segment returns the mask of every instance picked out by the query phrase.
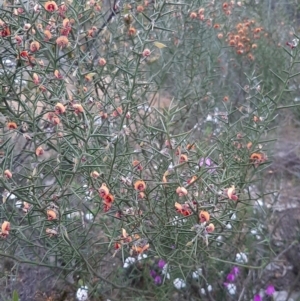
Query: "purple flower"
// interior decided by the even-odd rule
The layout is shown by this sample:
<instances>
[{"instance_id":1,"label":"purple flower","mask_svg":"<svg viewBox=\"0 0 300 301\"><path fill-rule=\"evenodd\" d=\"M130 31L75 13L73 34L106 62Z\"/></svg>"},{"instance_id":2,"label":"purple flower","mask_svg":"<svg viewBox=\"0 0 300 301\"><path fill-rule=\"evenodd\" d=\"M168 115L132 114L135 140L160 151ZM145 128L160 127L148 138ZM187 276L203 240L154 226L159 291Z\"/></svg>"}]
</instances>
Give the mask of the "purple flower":
<instances>
[{"instance_id":1,"label":"purple flower","mask_svg":"<svg viewBox=\"0 0 300 301\"><path fill-rule=\"evenodd\" d=\"M274 286L270 284L269 284L266 289L265 291L266 295L271 296L274 294L275 290Z\"/></svg>"},{"instance_id":2,"label":"purple flower","mask_svg":"<svg viewBox=\"0 0 300 301\"><path fill-rule=\"evenodd\" d=\"M207 157L205 158L201 157L203 158L200 158L199 162L199 166L202 167L202 166L211 168L208 171L208 172L213 173L214 173L216 169L212 167L216 167L216 166L212 161L211 159Z\"/></svg>"},{"instance_id":3,"label":"purple flower","mask_svg":"<svg viewBox=\"0 0 300 301\"><path fill-rule=\"evenodd\" d=\"M162 283L162 279L161 276L157 276L154 278L154 282L156 285L160 285Z\"/></svg>"},{"instance_id":4,"label":"purple flower","mask_svg":"<svg viewBox=\"0 0 300 301\"><path fill-rule=\"evenodd\" d=\"M158 267L161 269L163 269L164 265L165 267L166 262L164 260L160 259L158 263Z\"/></svg>"},{"instance_id":5,"label":"purple flower","mask_svg":"<svg viewBox=\"0 0 300 301\"><path fill-rule=\"evenodd\" d=\"M157 277L156 276L156 272L154 270L150 270L150 276L153 278Z\"/></svg>"},{"instance_id":6,"label":"purple flower","mask_svg":"<svg viewBox=\"0 0 300 301\"><path fill-rule=\"evenodd\" d=\"M205 162L205 166L209 166L208 167L212 165L212 163L211 159L207 157L208 158L202 158L204 157L200 158L199 163L199 165L201 168L204 164Z\"/></svg>"},{"instance_id":7,"label":"purple flower","mask_svg":"<svg viewBox=\"0 0 300 301\"><path fill-rule=\"evenodd\" d=\"M235 281L235 275L233 273L229 273L226 278L228 280L226 281L233 282Z\"/></svg>"},{"instance_id":8,"label":"purple flower","mask_svg":"<svg viewBox=\"0 0 300 301\"><path fill-rule=\"evenodd\" d=\"M256 296L255 294L253 301L262 301L262 297L258 294Z\"/></svg>"},{"instance_id":9,"label":"purple flower","mask_svg":"<svg viewBox=\"0 0 300 301\"><path fill-rule=\"evenodd\" d=\"M232 273L235 277L236 276L240 273L239 267L235 266L234 266L231 271L231 275Z\"/></svg>"}]
</instances>

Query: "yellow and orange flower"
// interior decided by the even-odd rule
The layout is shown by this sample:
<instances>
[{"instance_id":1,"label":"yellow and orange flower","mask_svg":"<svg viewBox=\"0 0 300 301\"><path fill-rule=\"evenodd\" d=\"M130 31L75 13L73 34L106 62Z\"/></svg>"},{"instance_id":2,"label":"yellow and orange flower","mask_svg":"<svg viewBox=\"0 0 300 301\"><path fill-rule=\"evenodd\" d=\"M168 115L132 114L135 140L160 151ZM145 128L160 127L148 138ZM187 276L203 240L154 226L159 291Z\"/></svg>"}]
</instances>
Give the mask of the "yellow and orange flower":
<instances>
[{"instance_id":1,"label":"yellow and orange flower","mask_svg":"<svg viewBox=\"0 0 300 301\"><path fill-rule=\"evenodd\" d=\"M56 2L52 1L48 1L47 3L46 1L44 8L45 6L45 10L49 12L53 12L57 10L58 10L58 4L57 6Z\"/></svg>"},{"instance_id":2,"label":"yellow and orange flower","mask_svg":"<svg viewBox=\"0 0 300 301\"><path fill-rule=\"evenodd\" d=\"M74 111L74 113L78 115L79 114L84 112L84 110L81 104L75 104L73 105Z\"/></svg>"},{"instance_id":3,"label":"yellow and orange flower","mask_svg":"<svg viewBox=\"0 0 300 301\"><path fill-rule=\"evenodd\" d=\"M215 227L213 223L211 223L205 228L207 232L208 233L212 233L215 229Z\"/></svg>"},{"instance_id":4,"label":"yellow and orange flower","mask_svg":"<svg viewBox=\"0 0 300 301\"><path fill-rule=\"evenodd\" d=\"M142 165L141 165L140 161L136 160L135 159L132 163L133 167L140 171L144 170L143 169Z\"/></svg>"},{"instance_id":5,"label":"yellow and orange flower","mask_svg":"<svg viewBox=\"0 0 300 301\"><path fill-rule=\"evenodd\" d=\"M188 193L187 189L183 187L177 187L176 192L180 198L181 197L187 195Z\"/></svg>"},{"instance_id":6,"label":"yellow and orange flower","mask_svg":"<svg viewBox=\"0 0 300 301\"><path fill-rule=\"evenodd\" d=\"M37 147L35 152L36 156L40 156L44 154L44 149L40 146L38 147Z\"/></svg>"},{"instance_id":7,"label":"yellow and orange flower","mask_svg":"<svg viewBox=\"0 0 300 301\"><path fill-rule=\"evenodd\" d=\"M109 193L110 194L108 194L103 198L105 203L108 204L109 204L113 203L114 199L114 196L113 195Z\"/></svg>"},{"instance_id":8,"label":"yellow and orange flower","mask_svg":"<svg viewBox=\"0 0 300 301\"><path fill-rule=\"evenodd\" d=\"M194 175L195 176L191 176L193 177L186 182L189 184L193 184L198 178L198 177Z\"/></svg>"},{"instance_id":9,"label":"yellow and orange flower","mask_svg":"<svg viewBox=\"0 0 300 301\"><path fill-rule=\"evenodd\" d=\"M47 218L49 221L57 219L57 215L55 211L51 209L48 209L47 212Z\"/></svg>"},{"instance_id":10,"label":"yellow and orange flower","mask_svg":"<svg viewBox=\"0 0 300 301\"><path fill-rule=\"evenodd\" d=\"M7 169L7 170L4 171L4 175L7 179L11 179L12 177L12 172L11 171Z\"/></svg>"},{"instance_id":11,"label":"yellow and orange flower","mask_svg":"<svg viewBox=\"0 0 300 301\"><path fill-rule=\"evenodd\" d=\"M9 122L8 121L7 126L9 130L13 130L17 129L17 124L14 122Z\"/></svg>"},{"instance_id":12,"label":"yellow and orange flower","mask_svg":"<svg viewBox=\"0 0 300 301\"><path fill-rule=\"evenodd\" d=\"M33 73L32 78L33 76L33 82L36 86L37 85L40 83L40 79L37 73Z\"/></svg>"},{"instance_id":13,"label":"yellow and orange flower","mask_svg":"<svg viewBox=\"0 0 300 301\"><path fill-rule=\"evenodd\" d=\"M101 175L96 171L92 171L90 174L91 177L95 179L96 179Z\"/></svg>"},{"instance_id":14,"label":"yellow and orange flower","mask_svg":"<svg viewBox=\"0 0 300 301\"><path fill-rule=\"evenodd\" d=\"M252 153L250 157L251 164L252 162L256 167L260 164L265 162L267 159L266 155L262 153Z\"/></svg>"},{"instance_id":15,"label":"yellow and orange flower","mask_svg":"<svg viewBox=\"0 0 300 301\"><path fill-rule=\"evenodd\" d=\"M59 71L60 70L55 70L54 73L55 78L58 79L62 79L63 77Z\"/></svg>"},{"instance_id":16,"label":"yellow and orange flower","mask_svg":"<svg viewBox=\"0 0 300 301\"><path fill-rule=\"evenodd\" d=\"M4 238L5 238L9 235L10 227L10 222L6 221L4 221L1 226L1 230L0 235Z\"/></svg>"},{"instance_id":17,"label":"yellow and orange flower","mask_svg":"<svg viewBox=\"0 0 300 301\"><path fill-rule=\"evenodd\" d=\"M66 109L64 105L60 103L57 103L55 106L55 113L57 114L61 114L65 113Z\"/></svg>"},{"instance_id":18,"label":"yellow and orange flower","mask_svg":"<svg viewBox=\"0 0 300 301\"><path fill-rule=\"evenodd\" d=\"M105 183L104 182L98 190L99 195L101 198L105 198L109 193L109 189L107 187Z\"/></svg>"},{"instance_id":19,"label":"yellow and orange flower","mask_svg":"<svg viewBox=\"0 0 300 301\"><path fill-rule=\"evenodd\" d=\"M146 184L143 180L139 180L135 182L134 185L134 189L138 191L143 192L146 188Z\"/></svg>"},{"instance_id":20,"label":"yellow and orange flower","mask_svg":"<svg viewBox=\"0 0 300 301\"><path fill-rule=\"evenodd\" d=\"M210 214L206 211L202 211L199 213L199 217L200 223L208 222L210 218Z\"/></svg>"},{"instance_id":21,"label":"yellow and orange flower","mask_svg":"<svg viewBox=\"0 0 300 301\"><path fill-rule=\"evenodd\" d=\"M128 35L131 36L135 36L137 31L134 27L130 27L128 30Z\"/></svg>"},{"instance_id":22,"label":"yellow and orange flower","mask_svg":"<svg viewBox=\"0 0 300 301\"><path fill-rule=\"evenodd\" d=\"M102 67L106 65L106 60L104 58L100 58L98 62L101 67L102 65Z\"/></svg>"},{"instance_id":23,"label":"yellow and orange flower","mask_svg":"<svg viewBox=\"0 0 300 301\"><path fill-rule=\"evenodd\" d=\"M181 154L180 156L179 163L183 163L188 162L188 156L184 154Z\"/></svg>"},{"instance_id":24,"label":"yellow and orange flower","mask_svg":"<svg viewBox=\"0 0 300 301\"><path fill-rule=\"evenodd\" d=\"M238 200L238 196L236 194L235 187L234 185L232 186L231 187L227 189L227 195L229 199L236 201Z\"/></svg>"},{"instance_id":25,"label":"yellow and orange flower","mask_svg":"<svg viewBox=\"0 0 300 301\"><path fill-rule=\"evenodd\" d=\"M189 205L187 204L181 204L177 202L175 204L176 211L181 214L185 216L188 216L192 214L192 210L191 210Z\"/></svg>"},{"instance_id":26,"label":"yellow and orange flower","mask_svg":"<svg viewBox=\"0 0 300 301\"><path fill-rule=\"evenodd\" d=\"M30 50L31 52L35 52L39 50L40 48L40 43L36 41L32 41L34 42L31 42L30 46Z\"/></svg>"},{"instance_id":27,"label":"yellow and orange flower","mask_svg":"<svg viewBox=\"0 0 300 301\"><path fill-rule=\"evenodd\" d=\"M69 42L68 38L65 36L61 36L56 39L56 44L61 48L66 48L64 47L68 46Z\"/></svg>"},{"instance_id":28,"label":"yellow and orange flower","mask_svg":"<svg viewBox=\"0 0 300 301\"><path fill-rule=\"evenodd\" d=\"M49 30L45 30L44 33L45 41L49 41L52 37L52 35L50 31Z\"/></svg>"}]
</instances>

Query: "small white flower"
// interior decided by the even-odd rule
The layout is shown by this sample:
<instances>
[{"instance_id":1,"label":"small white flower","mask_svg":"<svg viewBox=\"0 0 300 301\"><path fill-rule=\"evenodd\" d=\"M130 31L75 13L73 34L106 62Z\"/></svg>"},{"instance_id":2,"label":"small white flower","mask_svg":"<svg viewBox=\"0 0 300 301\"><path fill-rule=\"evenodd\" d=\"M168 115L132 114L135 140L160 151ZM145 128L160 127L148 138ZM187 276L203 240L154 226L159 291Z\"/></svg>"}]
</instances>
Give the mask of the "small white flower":
<instances>
[{"instance_id":1,"label":"small white flower","mask_svg":"<svg viewBox=\"0 0 300 301\"><path fill-rule=\"evenodd\" d=\"M237 218L235 213L233 213L231 217L231 220L236 220L236 218Z\"/></svg>"},{"instance_id":2,"label":"small white flower","mask_svg":"<svg viewBox=\"0 0 300 301\"><path fill-rule=\"evenodd\" d=\"M170 279L170 274L168 272L168 264L166 263L163 267L162 272L163 276L164 274L166 278L169 279Z\"/></svg>"},{"instance_id":3,"label":"small white flower","mask_svg":"<svg viewBox=\"0 0 300 301\"><path fill-rule=\"evenodd\" d=\"M232 230L232 225L229 223L227 223L226 226L226 228L230 230L231 228Z\"/></svg>"},{"instance_id":4,"label":"small white flower","mask_svg":"<svg viewBox=\"0 0 300 301\"><path fill-rule=\"evenodd\" d=\"M227 287L227 290L230 295L235 295L236 293L236 285L232 283L228 283L226 287Z\"/></svg>"},{"instance_id":5,"label":"small white flower","mask_svg":"<svg viewBox=\"0 0 300 301\"><path fill-rule=\"evenodd\" d=\"M212 291L212 286L210 285L207 286L207 291L210 292ZM204 288L201 288L200 292L201 290L201 294L206 295L206 292Z\"/></svg>"},{"instance_id":6,"label":"small white flower","mask_svg":"<svg viewBox=\"0 0 300 301\"><path fill-rule=\"evenodd\" d=\"M88 221L92 221L94 217L92 213L86 213L85 215L85 219Z\"/></svg>"},{"instance_id":7,"label":"small white flower","mask_svg":"<svg viewBox=\"0 0 300 301\"><path fill-rule=\"evenodd\" d=\"M146 259L148 257L147 254L139 254L137 260L139 261L143 259Z\"/></svg>"},{"instance_id":8,"label":"small white flower","mask_svg":"<svg viewBox=\"0 0 300 301\"><path fill-rule=\"evenodd\" d=\"M294 47L297 47L299 42L299 39L295 38L292 40L292 42Z\"/></svg>"},{"instance_id":9,"label":"small white flower","mask_svg":"<svg viewBox=\"0 0 300 301\"><path fill-rule=\"evenodd\" d=\"M16 195L15 195L11 193L8 195L8 199L11 200L12 200L16 199Z\"/></svg>"},{"instance_id":10,"label":"small white flower","mask_svg":"<svg viewBox=\"0 0 300 301\"><path fill-rule=\"evenodd\" d=\"M209 114L208 113L206 120L207 121L212 121L213 119L211 115Z\"/></svg>"},{"instance_id":11,"label":"small white flower","mask_svg":"<svg viewBox=\"0 0 300 301\"><path fill-rule=\"evenodd\" d=\"M137 260L133 257L130 257L126 258L124 263L123 268L127 268L135 262Z\"/></svg>"},{"instance_id":12,"label":"small white flower","mask_svg":"<svg viewBox=\"0 0 300 301\"><path fill-rule=\"evenodd\" d=\"M200 277L202 274L202 270L200 267L199 269L193 272L192 274L192 278L195 279L199 279L199 275Z\"/></svg>"},{"instance_id":13,"label":"small white flower","mask_svg":"<svg viewBox=\"0 0 300 301\"><path fill-rule=\"evenodd\" d=\"M182 224L187 222L187 220L185 218L183 219L178 216L175 216L173 220L172 221L172 225L175 225L182 226Z\"/></svg>"},{"instance_id":14,"label":"small white flower","mask_svg":"<svg viewBox=\"0 0 300 301\"><path fill-rule=\"evenodd\" d=\"M80 218L80 212L79 211L76 211L72 212L66 215L67 218L71 219Z\"/></svg>"},{"instance_id":15,"label":"small white flower","mask_svg":"<svg viewBox=\"0 0 300 301\"><path fill-rule=\"evenodd\" d=\"M179 278L176 278L173 282L175 288L178 289L182 289L186 287L186 284L184 280Z\"/></svg>"},{"instance_id":16,"label":"small white flower","mask_svg":"<svg viewBox=\"0 0 300 301\"><path fill-rule=\"evenodd\" d=\"M88 288L87 286L83 286L79 288L76 293L76 296L79 301L84 301L88 300Z\"/></svg>"},{"instance_id":17,"label":"small white flower","mask_svg":"<svg viewBox=\"0 0 300 301\"><path fill-rule=\"evenodd\" d=\"M242 253L237 253L236 256L235 261L239 263L247 263L248 261L247 255L245 253L241 252Z\"/></svg>"},{"instance_id":18,"label":"small white flower","mask_svg":"<svg viewBox=\"0 0 300 301\"><path fill-rule=\"evenodd\" d=\"M21 203L23 202L19 200L15 202L16 209L17 208L21 208L23 203Z\"/></svg>"}]
</instances>

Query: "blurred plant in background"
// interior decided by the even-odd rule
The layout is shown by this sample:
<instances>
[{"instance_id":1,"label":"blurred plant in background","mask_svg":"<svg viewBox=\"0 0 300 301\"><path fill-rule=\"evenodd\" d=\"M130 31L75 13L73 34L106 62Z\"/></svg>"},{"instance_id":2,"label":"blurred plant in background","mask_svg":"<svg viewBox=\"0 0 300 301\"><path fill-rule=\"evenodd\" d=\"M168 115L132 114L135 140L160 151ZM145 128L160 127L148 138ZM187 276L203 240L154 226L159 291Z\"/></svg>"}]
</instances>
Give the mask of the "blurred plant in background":
<instances>
[{"instance_id":1,"label":"blurred plant in background","mask_svg":"<svg viewBox=\"0 0 300 301\"><path fill-rule=\"evenodd\" d=\"M78 300L96 299L125 300L229 300L262 298L263 294L272 295L275 289L262 275L273 257L279 256L272 246L267 223L268 213L259 202L267 193L259 189L269 165L277 111L293 105L290 99L293 92L289 86L298 76L298 39L294 31L283 43L259 13L261 4L257 3L251 11L245 2L187 1L91 1L33 2L6 1L1 4L0 31L2 61L0 70L1 98L1 228L0 254L3 261L3 269L12 273L11 290L18 289L21 300L39 299L38 289L44 298L53 289L60 290L59 300L76 295ZM69 288L59 289L58 279L63 279ZM20 273L34 279L38 284L20 278ZM39 271L37 276L29 266ZM3 298L11 293L9 288Z\"/></svg>"}]
</instances>

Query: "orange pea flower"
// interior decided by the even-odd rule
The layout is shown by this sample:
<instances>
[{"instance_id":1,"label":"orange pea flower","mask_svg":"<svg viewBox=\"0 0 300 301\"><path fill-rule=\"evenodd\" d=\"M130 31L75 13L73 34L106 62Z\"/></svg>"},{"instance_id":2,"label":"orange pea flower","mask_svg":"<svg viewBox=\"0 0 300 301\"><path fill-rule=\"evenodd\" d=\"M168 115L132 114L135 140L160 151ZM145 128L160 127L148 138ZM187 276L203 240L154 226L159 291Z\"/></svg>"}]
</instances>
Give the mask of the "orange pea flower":
<instances>
[{"instance_id":1,"label":"orange pea flower","mask_svg":"<svg viewBox=\"0 0 300 301\"><path fill-rule=\"evenodd\" d=\"M197 17L197 13L195 12L191 12L190 15L191 20L192 19L196 19Z\"/></svg>"},{"instance_id":2,"label":"orange pea flower","mask_svg":"<svg viewBox=\"0 0 300 301\"><path fill-rule=\"evenodd\" d=\"M32 78L33 76L33 83L37 85L40 83L40 79L38 75L39 74L33 73Z\"/></svg>"},{"instance_id":3,"label":"orange pea flower","mask_svg":"<svg viewBox=\"0 0 300 301\"><path fill-rule=\"evenodd\" d=\"M11 130L17 129L17 124L14 122L8 122L7 125L8 129Z\"/></svg>"},{"instance_id":4,"label":"orange pea flower","mask_svg":"<svg viewBox=\"0 0 300 301\"><path fill-rule=\"evenodd\" d=\"M180 156L179 163L183 163L188 162L188 156L184 154L181 154Z\"/></svg>"},{"instance_id":5,"label":"orange pea flower","mask_svg":"<svg viewBox=\"0 0 300 301\"><path fill-rule=\"evenodd\" d=\"M84 112L84 110L81 104L75 104L73 105L74 111L74 113L78 115L79 114Z\"/></svg>"},{"instance_id":6,"label":"orange pea flower","mask_svg":"<svg viewBox=\"0 0 300 301\"><path fill-rule=\"evenodd\" d=\"M187 195L188 193L187 189L183 187L178 187L176 190L176 192L180 198L181 197Z\"/></svg>"},{"instance_id":7,"label":"orange pea flower","mask_svg":"<svg viewBox=\"0 0 300 301\"><path fill-rule=\"evenodd\" d=\"M181 204L177 202L175 204L176 211L181 214L185 216L188 216L192 214L192 212L188 204Z\"/></svg>"},{"instance_id":8,"label":"orange pea flower","mask_svg":"<svg viewBox=\"0 0 300 301\"><path fill-rule=\"evenodd\" d=\"M108 212L111 208L112 207L112 203L108 203L104 202L104 212Z\"/></svg>"},{"instance_id":9,"label":"orange pea flower","mask_svg":"<svg viewBox=\"0 0 300 301\"><path fill-rule=\"evenodd\" d=\"M11 171L7 169L7 170L4 171L4 176L8 179L12 178L12 175Z\"/></svg>"},{"instance_id":10,"label":"orange pea flower","mask_svg":"<svg viewBox=\"0 0 300 301\"><path fill-rule=\"evenodd\" d=\"M138 199L144 199L146 196L144 192L139 192L138 195Z\"/></svg>"},{"instance_id":11,"label":"orange pea flower","mask_svg":"<svg viewBox=\"0 0 300 301\"><path fill-rule=\"evenodd\" d=\"M92 171L90 174L91 177L95 179L99 177L101 175L96 171Z\"/></svg>"},{"instance_id":12,"label":"orange pea flower","mask_svg":"<svg viewBox=\"0 0 300 301\"><path fill-rule=\"evenodd\" d=\"M31 52L35 52L39 50L40 48L40 43L36 41L32 41L34 42L31 42L30 46L30 50Z\"/></svg>"},{"instance_id":13,"label":"orange pea flower","mask_svg":"<svg viewBox=\"0 0 300 301\"><path fill-rule=\"evenodd\" d=\"M238 196L237 196L235 191L235 187L234 185L232 186L231 187L227 189L227 195L229 199L236 201L238 200Z\"/></svg>"},{"instance_id":14,"label":"orange pea flower","mask_svg":"<svg viewBox=\"0 0 300 301\"><path fill-rule=\"evenodd\" d=\"M65 107L63 104L59 103L58 102L55 106L55 113L57 114L61 114L65 113L66 108Z\"/></svg>"},{"instance_id":15,"label":"orange pea flower","mask_svg":"<svg viewBox=\"0 0 300 301\"><path fill-rule=\"evenodd\" d=\"M52 37L52 35L50 31L49 30L45 30L44 33L45 41L49 41Z\"/></svg>"},{"instance_id":16,"label":"orange pea flower","mask_svg":"<svg viewBox=\"0 0 300 301\"><path fill-rule=\"evenodd\" d=\"M198 177L194 175L195 176L191 176L193 177L187 181L188 184L192 184L196 181Z\"/></svg>"},{"instance_id":17,"label":"orange pea flower","mask_svg":"<svg viewBox=\"0 0 300 301\"><path fill-rule=\"evenodd\" d=\"M113 195L109 193L110 194L108 194L104 197L104 201L106 204L110 204L113 203L114 199L114 196Z\"/></svg>"},{"instance_id":18,"label":"orange pea flower","mask_svg":"<svg viewBox=\"0 0 300 301\"><path fill-rule=\"evenodd\" d=\"M250 157L250 160L254 165L256 167L260 164L266 161L267 159L266 155L262 153L252 153Z\"/></svg>"},{"instance_id":19,"label":"orange pea flower","mask_svg":"<svg viewBox=\"0 0 300 301\"><path fill-rule=\"evenodd\" d=\"M140 162L141 161L135 160L132 162L133 167L140 171L144 169L143 168Z\"/></svg>"},{"instance_id":20,"label":"orange pea flower","mask_svg":"<svg viewBox=\"0 0 300 301\"><path fill-rule=\"evenodd\" d=\"M128 35L131 36L135 36L137 31L134 27L130 27L128 31Z\"/></svg>"},{"instance_id":21,"label":"orange pea flower","mask_svg":"<svg viewBox=\"0 0 300 301\"><path fill-rule=\"evenodd\" d=\"M206 228L207 233L212 233L215 229L215 227L213 223L210 223Z\"/></svg>"},{"instance_id":22,"label":"orange pea flower","mask_svg":"<svg viewBox=\"0 0 300 301\"><path fill-rule=\"evenodd\" d=\"M100 58L98 62L101 67L102 65L102 67L106 65L106 60L104 58Z\"/></svg>"},{"instance_id":23,"label":"orange pea flower","mask_svg":"<svg viewBox=\"0 0 300 301\"><path fill-rule=\"evenodd\" d=\"M142 192L143 191L146 189L146 184L143 180L139 180L135 182L134 185L135 190Z\"/></svg>"},{"instance_id":24,"label":"orange pea flower","mask_svg":"<svg viewBox=\"0 0 300 301\"><path fill-rule=\"evenodd\" d=\"M36 156L40 156L44 154L44 149L40 146L38 147L37 147L35 152Z\"/></svg>"},{"instance_id":25,"label":"orange pea flower","mask_svg":"<svg viewBox=\"0 0 300 301\"><path fill-rule=\"evenodd\" d=\"M59 71L60 70L55 70L54 73L55 78L58 79L62 79L63 77Z\"/></svg>"},{"instance_id":26,"label":"orange pea flower","mask_svg":"<svg viewBox=\"0 0 300 301\"><path fill-rule=\"evenodd\" d=\"M5 238L9 235L10 227L10 222L6 221L4 221L1 226L1 230L0 235L4 238Z\"/></svg>"},{"instance_id":27,"label":"orange pea flower","mask_svg":"<svg viewBox=\"0 0 300 301\"><path fill-rule=\"evenodd\" d=\"M53 12L57 10L58 10L58 4L57 6L56 2L52 1L48 1L47 3L46 1L44 8L45 6L45 10L49 12Z\"/></svg>"},{"instance_id":28,"label":"orange pea flower","mask_svg":"<svg viewBox=\"0 0 300 301\"><path fill-rule=\"evenodd\" d=\"M208 222L210 218L210 214L206 211L201 211L199 214L199 219L201 223Z\"/></svg>"},{"instance_id":29,"label":"orange pea flower","mask_svg":"<svg viewBox=\"0 0 300 301\"><path fill-rule=\"evenodd\" d=\"M64 48L64 47L68 46L69 42L68 38L65 36L61 36L56 39L56 43L60 48Z\"/></svg>"},{"instance_id":30,"label":"orange pea flower","mask_svg":"<svg viewBox=\"0 0 300 301\"><path fill-rule=\"evenodd\" d=\"M47 210L47 218L49 221L57 219L57 215L55 211L51 209Z\"/></svg>"},{"instance_id":31,"label":"orange pea flower","mask_svg":"<svg viewBox=\"0 0 300 301\"><path fill-rule=\"evenodd\" d=\"M109 189L107 187L105 183L104 182L98 190L98 192L101 198L105 198L109 193Z\"/></svg>"}]
</instances>

